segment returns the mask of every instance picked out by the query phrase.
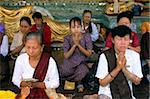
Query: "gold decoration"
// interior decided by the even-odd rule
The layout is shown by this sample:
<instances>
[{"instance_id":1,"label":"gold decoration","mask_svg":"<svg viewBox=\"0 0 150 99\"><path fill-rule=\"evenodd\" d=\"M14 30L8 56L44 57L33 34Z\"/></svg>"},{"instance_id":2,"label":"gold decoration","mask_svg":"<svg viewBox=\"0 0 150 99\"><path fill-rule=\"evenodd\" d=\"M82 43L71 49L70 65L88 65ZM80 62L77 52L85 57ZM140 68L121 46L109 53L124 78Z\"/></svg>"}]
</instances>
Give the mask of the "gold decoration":
<instances>
[{"instance_id":1,"label":"gold decoration","mask_svg":"<svg viewBox=\"0 0 150 99\"><path fill-rule=\"evenodd\" d=\"M9 42L11 42L13 39L14 34L18 32L19 30L19 28L20 18L24 16L27 16L31 18L32 23L34 23L32 19L33 10L33 6L27 6L22 8L21 8L17 10L13 10L7 9L3 7L0 7L0 22L5 24L5 27L6 31L5 31L9 38ZM68 24L61 23L57 22L56 21L51 19L48 17L44 17L43 20L49 25L52 30L52 41L59 41L63 42L63 40L64 36L68 35L69 32L68 31L69 29Z\"/></svg>"},{"instance_id":2,"label":"gold decoration","mask_svg":"<svg viewBox=\"0 0 150 99\"><path fill-rule=\"evenodd\" d=\"M145 6L141 3L139 3L131 1L129 2L125 3L127 2L118 2L119 4L119 9L118 13L124 12L127 11L131 11L134 5L140 5L141 7ZM104 13L109 14L112 15L110 14L115 14L114 11L114 3L110 3L112 4L107 4L106 7L106 12Z\"/></svg>"}]
</instances>

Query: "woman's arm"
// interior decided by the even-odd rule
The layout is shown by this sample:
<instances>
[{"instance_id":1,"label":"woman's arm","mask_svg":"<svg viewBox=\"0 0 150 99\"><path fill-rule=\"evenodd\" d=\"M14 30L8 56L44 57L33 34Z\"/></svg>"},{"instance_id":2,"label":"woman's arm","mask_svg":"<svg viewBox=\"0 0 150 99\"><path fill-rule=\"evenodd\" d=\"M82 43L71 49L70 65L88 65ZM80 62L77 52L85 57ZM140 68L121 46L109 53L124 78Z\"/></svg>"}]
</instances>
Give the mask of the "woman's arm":
<instances>
[{"instance_id":1,"label":"woman's arm","mask_svg":"<svg viewBox=\"0 0 150 99\"><path fill-rule=\"evenodd\" d=\"M6 56L8 53L8 39L7 35L4 35L2 42L0 51L2 51L0 53L4 56Z\"/></svg>"},{"instance_id":2,"label":"woman's arm","mask_svg":"<svg viewBox=\"0 0 150 99\"><path fill-rule=\"evenodd\" d=\"M87 50L79 44L77 45L80 50L84 55L88 56L88 57L92 55L92 50Z\"/></svg>"},{"instance_id":3,"label":"woman's arm","mask_svg":"<svg viewBox=\"0 0 150 99\"><path fill-rule=\"evenodd\" d=\"M59 85L59 76L57 66L55 61L51 56L49 63L49 65L46 76L44 80L45 86L47 88L54 88L54 89L58 87Z\"/></svg>"},{"instance_id":4,"label":"woman's arm","mask_svg":"<svg viewBox=\"0 0 150 99\"><path fill-rule=\"evenodd\" d=\"M76 47L76 45L73 45L69 51L65 52L64 53L64 58L68 59L74 52Z\"/></svg>"}]
</instances>

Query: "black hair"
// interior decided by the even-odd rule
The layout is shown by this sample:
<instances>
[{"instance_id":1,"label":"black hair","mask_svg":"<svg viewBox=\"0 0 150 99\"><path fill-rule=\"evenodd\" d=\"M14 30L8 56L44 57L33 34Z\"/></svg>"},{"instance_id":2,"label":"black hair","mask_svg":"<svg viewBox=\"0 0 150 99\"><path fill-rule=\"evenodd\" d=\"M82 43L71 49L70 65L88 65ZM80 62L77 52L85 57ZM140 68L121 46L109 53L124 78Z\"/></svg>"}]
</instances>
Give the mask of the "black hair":
<instances>
[{"instance_id":1,"label":"black hair","mask_svg":"<svg viewBox=\"0 0 150 99\"><path fill-rule=\"evenodd\" d=\"M92 16L92 11L90 10L84 10L83 13L83 17L85 13L90 13Z\"/></svg>"},{"instance_id":2,"label":"black hair","mask_svg":"<svg viewBox=\"0 0 150 99\"><path fill-rule=\"evenodd\" d=\"M106 37L107 39L108 35L111 31L111 29L106 26L102 23L98 23L100 24L100 29L103 28L107 29L106 30Z\"/></svg>"},{"instance_id":3,"label":"black hair","mask_svg":"<svg viewBox=\"0 0 150 99\"><path fill-rule=\"evenodd\" d=\"M128 27L124 25L119 25L121 26L118 26L111 30L112 36L113 39L115 36L123 37L127 35L129 35L131 39L131 29Z\"/></svg>"},{"instance_id":4,"label":"black hair","mask_svg":"<svg viewBox=\"0 0 150 99\"><path fill-rule=\"evenodd\" d=\"M117 24L119 22L121 18L125 17L129 19L129 20L131 24L131 20L133 17L132 13L128 11L124 12L123 12L119 14L118 13L117 20Z\"/></svg>"},{"instance_id":5,"label":"black hair","mask_svg":"<svg viewBox=\"0 0 150 99\"><path fill-rule=\"evenodd\" d=\"M35 12L32 16L33 19L36 18L42 19L42 14L39 12Z\"/></svg>"},{"instance_id":6,"label":"black hair","mask_svg":"<svg viewBox=\"0 0 150 99\"><path fill-rule=\"evenodd\" d=\"M81 19L78 17L74 17L70 20L69 25L71 28L71 22L73 21L75 25L75 21L76 22L80 25L81 25Z\"/></svg>"},{"instance_id":7,"label":"black hair","mask_svg":"<svg viewBox=\"0 0 150 99\"><path fill-rule=\"evenodd\" d=\"M25 16L23 16L20 20L20 24L21 22L21 21L25 20L30 26L32 25L31 22L30 18Z\"/></svg>"}]
</instances>

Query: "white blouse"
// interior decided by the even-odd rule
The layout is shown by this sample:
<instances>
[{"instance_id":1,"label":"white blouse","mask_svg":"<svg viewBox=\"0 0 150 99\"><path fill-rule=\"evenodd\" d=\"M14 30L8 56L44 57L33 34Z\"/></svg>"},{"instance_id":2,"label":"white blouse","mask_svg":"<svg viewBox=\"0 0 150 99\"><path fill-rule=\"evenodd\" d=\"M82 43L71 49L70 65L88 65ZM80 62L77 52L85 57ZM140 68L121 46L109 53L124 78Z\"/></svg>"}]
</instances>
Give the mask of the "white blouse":
<instances>
[{"instance_id":1,"label":"white blouse","mask_svg":"<svg viewBox=\"0 0 150 99\"><path fill-rule=\"evenodd\" d=\"M20 84L23 79L25 79L32 78L35 70L35 68L32 68L30 64L29 63L29 57L27 53L26 53L19 55L17 58L15 65L13 76L12 78L12 82L19 87L20 87ZM50 57L49 62L49 64L47 72L45 78L43 82L45 83L46 88L57 88L59 85L59 77L58 70L56 64L56 63L52 57Z\"/></svg>"},{"instance_id":2,"label":"white blouse","mask_svg":"<svg viewBox=\"0 0 150 99\"><path fill-rule=\"evenodd\" d=\"M6 56L8 53L8 36L6 35L4 35L2 42L2 44L0 46L0 54L3 54L1 55Z\"/></svg>"}]
</instances>

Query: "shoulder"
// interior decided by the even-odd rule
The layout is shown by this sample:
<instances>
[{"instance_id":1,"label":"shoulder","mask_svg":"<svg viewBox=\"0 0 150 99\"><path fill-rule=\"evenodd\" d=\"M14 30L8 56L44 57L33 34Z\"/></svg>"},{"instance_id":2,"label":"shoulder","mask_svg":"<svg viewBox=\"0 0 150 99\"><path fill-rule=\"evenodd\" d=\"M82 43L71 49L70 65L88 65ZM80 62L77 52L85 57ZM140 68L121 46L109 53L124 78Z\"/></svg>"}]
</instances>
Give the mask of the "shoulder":
<instances>
[{"instance_id":1,"label":"shoulder","mask_svg":"<svg viewBox=\"0 0 150 99\"><path fill-rule=\"evenodd\" d=\"M17 58L17 60L23 60L27 58L28 57L27 53L22 53L24 54L20 54Z\"/></svg>"},{"instance_id":2,"label":"shoulder","mask_svg":"<svg viewBox=\"0 0 150 99\"><path fill-rule=\"evenodd\" d=\"M130 49L126 49L126 54L129 56L134 57L138 57L139 56L139 52L138 54L137 52Z\"/></svg>"},{"instance_id":3,"label":"shoulder","mask_svg":"<svg viewBox=\"0 0 150 99\"><path fill-rule=\"evenodd\" d=\"M70 39L71 37L71 35L68 35L63 38L65 39Z\"/></svg>"}]
</instances>

